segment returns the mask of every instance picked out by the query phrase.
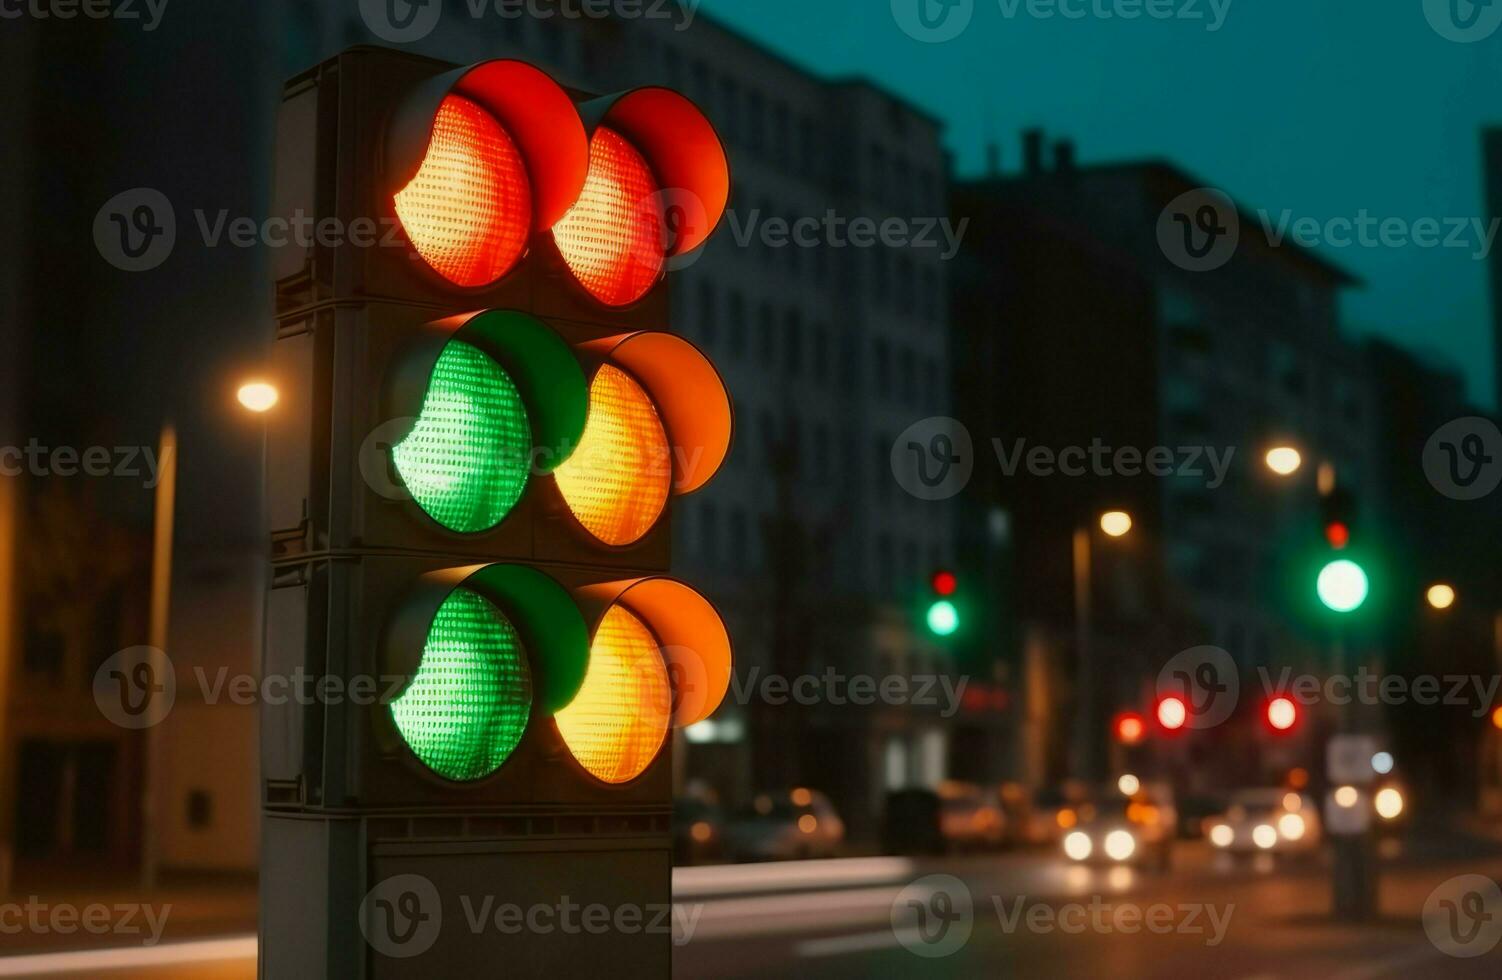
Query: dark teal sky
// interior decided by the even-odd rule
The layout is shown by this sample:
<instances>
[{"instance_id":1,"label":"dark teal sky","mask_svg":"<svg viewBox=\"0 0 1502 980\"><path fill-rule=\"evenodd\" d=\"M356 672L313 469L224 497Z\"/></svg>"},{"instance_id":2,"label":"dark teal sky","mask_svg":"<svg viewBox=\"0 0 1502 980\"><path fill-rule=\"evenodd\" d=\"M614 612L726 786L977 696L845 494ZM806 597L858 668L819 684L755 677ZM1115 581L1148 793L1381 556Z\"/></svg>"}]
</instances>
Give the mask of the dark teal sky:
<instances>
[{"instance_id":1,"label":"dark teal sky","mask_svg":"<svg viewBox=\"0 0 1502 980\"><path fill-rule=\"evenodd\" d=\"M899 93L942 119L961 175L980 171L987 141L999 140L1007 170L1018 164L1020 130L1033 124L1076 139L1082 164L1146 157L1168 157L1250 209L1326 220L1357 217L1363 209L1374 218L1486 219L1481 173L1479 128L1502 120L1502 30L1472 45L1446 40L1430 27L1422 0L1232 0L1220 31L1209 33L1202 21L1006 18L1000 0L975 0L970 26L956 39L934 44L916 42L898 26L888 0L704 0L703 10L822 74L860 74ZM1322 254L1354 271L1367 285L1345 297L1344 318L1349 328L1379 332L1464 369L1473 398L1493 399L1488 263L1470 257L1481 239L1472 231L1473 248L1321 247Z\"/></svg>"}]
</instances>

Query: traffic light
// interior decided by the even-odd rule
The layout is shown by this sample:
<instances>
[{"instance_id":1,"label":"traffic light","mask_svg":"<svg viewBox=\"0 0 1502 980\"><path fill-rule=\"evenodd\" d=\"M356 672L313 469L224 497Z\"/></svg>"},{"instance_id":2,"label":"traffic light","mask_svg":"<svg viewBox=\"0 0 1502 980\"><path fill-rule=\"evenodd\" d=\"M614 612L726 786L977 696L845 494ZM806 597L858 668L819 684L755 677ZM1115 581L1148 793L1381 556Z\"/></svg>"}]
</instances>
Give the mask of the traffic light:
<instances>
[{"instance_id":1,"label":"traffic light","mask_svg":"<svg viewBox=\"0 0 1502 980\"><path fill-rule=\"evenodd\" d=\"M1117 741L1123 745L1130 746L1139 744L1145 737L1147 729L1144 719L1138 714L1134 712L1124 712L1116 716L1113 727Z\"/></svg>"},{"instance_id":2,"label":"traffic light","mask_svg":"<svg viewBox=\"0 0 1502 980\"><path fill-rule=\"evenodd\" d=\"M1156 705L1155 715L1160 726L1164 731L1176 732L1184 728L1188 720L1188 707L1184 700L1175 696L1169 696L1160 699Z\"/></svg>"},{"instance_id":3,"label":"traffic light","mask_svg":"<svg viewBox=\"0 0 1502 980\"><path fill-rule=\"evenodd\" d=\"M275 253L279 404L267 447L271 557L264 676L311 676L324 694L262 705L263 930L264 975L393 976L402 958L371 935L390 925L362 901L366 889L416 873L445 895L492 895L517 904L599 901L612 907L670 902L671 730L707 718L728 691L732 647L720 615L699 592L669 576L672 498L702 489L727 458L733 429L730 397L711 362L668 328L668 274L674 257L701 246L720 219L730 190L724 152L708 120L683 96L655 87L597 100L567 92L535 66L504 60L460 68L377 48L353 48L290 82L278 125L276 211L344 230ZM444 929L419 963L422 975L449 975L502 955L525 970L564 962L580 974L663 975L670 969L670 934L549 935ZM388 230L371 242L353 234L366 218Z\"/></svg>"},{"instance_id":4,"label":"traffic light","mask_svg":"<svg viewBox=\"0 0 1502 980\"><path fill-rule=\"evenodd\" d=\"M1362 606L1369 593L1369 581L1365 570L1357 562L1347 559L1329 561L1321 570L1316 581L1316 592L1322 603L1330 610L1341 613L1353 612Z\"/></svg>"},{"instance_id":5,"label":"traffic light","mask_svg":"<svg viewBox=\"0 0 1502 980\"><path fill-rule=\"evenodd\" d=\"M1273 731L1281 733L1291 731L1298 722L1298 712L1296 704L1289 698L1280 696L1270 700L1266 707L1265 716L1268 724Z\"/></svg>"},{"instance_id":6,"label":"traffic light","mask_svg":"<svg viewBox=\"0 0 1502 980\"><path fill-rule=\"evenodd\" d=\"M927 607L925 615L925 622L930 632L939 637L951 637L959 630L961 623L960 613L954 598L958 590L958 577L952 572L945 569L934 572L930 582L933 595Z\"/></svg>"},{"instance_id":7,"label":"traffic light","mask_svg":"<svg viewBox=\"0 0 1502 980\"><path fill-rule=\"evenodd\" d=\"M1356 513L1356 502L1353 493L1347 488L1337 485L1329 493L1322 496L1320 502L1322 528L1326 540L1331 547L1337 550L1345 549L1349 545L1355 525Z\"/></svg>"}]
</instances>

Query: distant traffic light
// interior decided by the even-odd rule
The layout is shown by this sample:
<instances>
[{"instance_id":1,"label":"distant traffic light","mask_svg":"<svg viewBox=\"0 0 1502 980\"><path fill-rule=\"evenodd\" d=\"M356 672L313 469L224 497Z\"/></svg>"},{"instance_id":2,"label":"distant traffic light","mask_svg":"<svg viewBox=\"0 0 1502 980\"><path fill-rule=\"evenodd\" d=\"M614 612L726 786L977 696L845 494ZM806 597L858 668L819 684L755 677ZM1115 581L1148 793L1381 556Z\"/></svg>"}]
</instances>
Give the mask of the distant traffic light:
<instances>
[{"instance_id":1,"label":"distant traffic light","mask_svg":"<svg viewBox=\"0 0 1502 980\"><path fill-rule=\"evenodd\" d=\"M1175 696L1168 696L1159 700L1155 713L1160 727L1167 731L1178 731L1184 727L1188 719L1188 709L1184 700Z\"/></svg>"},{"instance_id":2,"label":"distant traffic light","mask_svg":"<svg viewBox=\"0 0 1502 980\"><path fill-rule=\"evenodd\" d=\"M1266 710L1266 718L1269 725L1276 732L1286 732L1290 730L1296 725L1298 718L1298 712L1296 704L1290 699L1286 697L1277 697L1268 702Z\"/></svg>"},{"instance_id":3,"label":"distant traffic light","mask_svg":"<svg viewBox=\"0 0 1502 980\"><path fill-rule=\"evenodd\" d=\"M1316 582L1317 595L1323 604L1333 611L1343 613L1353 612L1365 602L1369 592L1369 580L1363 568L1355 562L1347 559L1339 559L1327 563L1320 572Z\"/></svg>"},{"instance_id":4,"label":"distant traffic light","mask_svg":"<svg viewBox=\"0 0 1502 980\"><path fill-rule=\"evenodd\" d=\"M1323 533L1329 546L1339 551L1346 548L1350 543L1356 519L1356 502L1354 494L1348 489L1337 485L1329 493L1322 496L1320 504Z\"/></svg>"},{"instance_id":5,"label":"distant traffic light","mask_svg":"<svg viewBox=\"0 0 1502 980\"><path fill-rule=\"evenodd\" d=\"M959 630L961 623L959 609L954 599L959 587L958 578L952 571L940 570L933 574L930 581L931 588L935 598L930 601L925 614L925 622L930 632L939 637L950 637Z\"/></svg>"},{"instance_id":6,"label":"distant traffic light","mask_svg":"<svg viewBox=\"0 0 1502 980\"><path fill-rule=\"evenodd\" d=\"M1117 716L1114 722L1114 729L1117 741L1124 745L1135 745L1141 742L1146 734L1146 724L1142 716L1134 712L1123 712Z\"/></svg>"}]
</instances>

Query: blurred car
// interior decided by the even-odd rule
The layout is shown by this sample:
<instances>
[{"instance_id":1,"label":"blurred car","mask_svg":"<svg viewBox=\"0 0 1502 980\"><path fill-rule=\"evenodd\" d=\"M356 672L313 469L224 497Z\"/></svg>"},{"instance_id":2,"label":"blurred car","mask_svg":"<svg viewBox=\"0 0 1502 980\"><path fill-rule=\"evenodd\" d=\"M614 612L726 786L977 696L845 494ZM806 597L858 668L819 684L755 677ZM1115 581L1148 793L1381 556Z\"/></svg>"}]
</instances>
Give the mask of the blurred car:
<instances>
[{"instance_id":1,"label":"blurred car","mask_svg":"<svg viewBox=\"0 0 1502 980\"><path fill-rule=\"evenodd\" d=\"M882 832L882 844L885 854L934 855L944 852L944 841L940 825L941 802L937 793L929 789L911 788L889 792L885 802Z\"/></svg>"},{"instance_id":2,"label":"blurred car","mask_svg":"<svg viewBox=\"0 0 1502 980\"><path fill-rule=\"evenodd\" d=\"M1032 798L1028 823L1025 838L1027 842L1037 844L1056 844L1079 823L1081 810L1088 805L1088 795L1082 784L1068 783L1061 786L1040 789Z\"/></svg>"},{"instance_id":3,"label":"blurred car","mask_svg":"<svg viewBox=\"0 0 1502 980\"><path fill-rule=\"evenodd\" d=\"M1378 833L1383 836L1394 836L1402 834L1407 829L1410 819L1407 791L1397 780L1388 778L1383 780L1374 786L1372 796L1374 814L1373 824Z\"/></svg>"},{"instance_id":4,"label":"blurred car","mask_svg":"<svg viewBox=\"0 0 1502 980\"><path fill-rule=\"evenodd\" d=\"M1086 862L1143 865L1165 870L1170 866L1172 846L1176 834L1177 816L1170 789L1161 785L1134 784L1129 794L1114 786L1102 793L1097 801L1080 807L1077 825L1063 835L1061 846L1066 857L1077 863Z\"/></svg>"},{"instance_id":5,"label":"blurred car","mask_svg":"<svg viewBox=\"0 0 1502 980\"><path fill-rule=\"evenodd\" d=\"M724 848L729 857L739 861L784 860L837 855L844 839L845 830L843 822L824 793L799 787L788 792L764 793L757 796L751 805L738 813L725 827Z\"/></svg>"},{"instance_id":6,"label":"blurred car","mask_svg":"<svg viewBox=\"0 0 1502 980\"><path fill-rule=\"evenodd\" d=\"M993 848L1000 847L1004 840L1005 816L996 794L985 792L978 786L966 783L947 781L938 787L940 833L944 846L950 850Z\"/></svg>"},{"instance_id":7,"label":"blurred car","mask_svg":"<svg viewBox=\"0 0 1502 980\"><path fill-rule=\"evenodd\" d=\"M1204 837L1211 818L1219 818L1226 810L1229 802L1223 797L1197 794L1183 797L1178 803L1178 836L1183 839L1196 839Z\"/></svg>"},{"instance_id":8,"label":"blurred car","mask_svg":"<svg viewBox=\"0 0 1502 980\"><path fill-rule=\"evenodd\" d=\"M673 811L673 832L674 864L687 865L699 863L719 857L723 848L724 820L720 808L706 801L689 798L682 798L674 800Z\"/></svg>"},{"instance_id":9,"label":"blurred car","mask_svg":"<svg viewBox=\"0 0 1502 980\"><path fill-rule=\"evenodd\" d=\"M1310 795L1282 788L1258 788L1238 791L1231 796L1229 806L1224 814L1206 820L1206 835L1214 849L1238 855L1261 853L1280 855L1306 854L1318 850L1322 837L1322 825L1318 805Z\"/></svg>"}]
</instances>

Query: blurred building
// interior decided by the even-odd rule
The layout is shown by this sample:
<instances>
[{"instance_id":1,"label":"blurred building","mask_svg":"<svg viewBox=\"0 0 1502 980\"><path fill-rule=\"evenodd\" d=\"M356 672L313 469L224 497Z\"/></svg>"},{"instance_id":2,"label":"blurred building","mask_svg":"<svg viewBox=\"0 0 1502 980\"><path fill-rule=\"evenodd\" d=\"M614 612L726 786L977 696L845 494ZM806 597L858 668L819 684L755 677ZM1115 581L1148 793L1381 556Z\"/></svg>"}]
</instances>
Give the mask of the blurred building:
<instances>
[{"instance_id":1,"label":"blurred building","mask_svg":"<svg viewBox=\"0 0 1502 980\"><path fill-rule=\"evenodd\" d=\"M1482 134L1482 169L1485 199L1489 220L1502 218L1502 126L1483 129ZM1494 350L1494 389L1496 402L1502 407L1502 255L1493 249L1489 257L1491 277Z\"/></svg>"},{"instance_id":2,"label":"blurred building","mask_svg":"<svg viewBox=\"0 0 1502 980\"><path fill-rule=\"evenodd\" d=\"M22 95L5 106L5 269L0 332L8 355L0 369L0 444L9 470L14 447L45 446L39 470L0 477L0 870L11 853L19 870L46 877L72 866L97 876L133 870L141 859L143 806L151 795L164 830L159 852L165 868L251 869L255 862L255 705L202 704L193 664L246 676L256 672L255 589L234 590L212 619L179 616L166 642L183 696L159 730L160 765L144 766L146 734L109 723L93 698L94 673L116 651L146 643L152 516L159 474L155 452L165 419L175 420L180 437L176 581L171 604L179 612L203 608L202 561L235 565L248 582L257 566L256 485L260 434L234 406L234 384L258 368L270 302L261 250L210 246L197 235L198 216L264 214L272 108L283 71L265 28L278 10L211 0L192 11L167 12L152 31L114 20L21 17L10 22L0 44L8 90ZM177 241L161 266L139 273L114 267L95 242L96 217L108 200L135 187L160 191L174 206ZM77 460L91 449L108 453L108 474L83 473ZM236 43L204 45L205 24Z\"/></svg>"},{"instance_id":3,"label":"blurred building","mask_svg":"<svg viewBox=\"0 0 1502 980\"><path fill-rule=\"evenodd\" d=\"M954 215L973 220L955 285L954 323L958 398L979 454L970 507L1002 512L1011 531L1017 644L1037 670L1039 645L1067 666L1051 684L1023 677L1018 686L1047 702L1021 705L1022 743L1032 748L1020 774L1033 779L1056 779L1066 771L1099 769L1107 719L1117 709L1151 712L1156 674L1174 653L1205 643L1229 650L1252 685L1256 667L1306 658L1286 584L1294 555L1318 539L1316 480L1324 463L1356 492L1371 485L1373 414L1360 354L1337 330L1337 294L1354 283L1346 273L1304 249L1273 247L1250 214L1239 215L1240 241L1228 263L1213 271L1190 272L1171 261L1158 240L1159 219L1171 202L1204 182L1161 160L1081 167L1068 140L1046 149L1041 132L1024 135L1022 167L1006 174L999 168L954 190ZM1262 747L1250 716L1177 748L1229 758L1228 739L1254 764ZM1090 635L1088 661L1079 660L1076 567L1088 568ZM1305 463L1292 477L1276 477L1262 462L1267 448L1296 445ZM1100 532L1100 513L1123 510L1133 519L1130 533L1115 539ZM1057 456L1052 464L1030 465L1027 454L1042 448ZM1154 449L1168 475L1151 475L1145 465ZM1260 698L1241 698L1249 716L1260 710ZM1072 446L1098 456L1062 456ZM1200 773L1188 757L1173 762Z\"/></svg>"},{"instance_id":4,"label":"blurred building","mask_svg":"<svg viewBox=\"0 0 1502 980\"><path fill-rule=\"evenodd\" d=\"M1367 344L1367 361L1378 413L1377 494L1370 516L1370 532L1379 536L1386 580L1382 605L1386 673L1409 677L1419 675L1492 677L1502 668L1502 573L1492 555L1474 543L1496 539L1502 532L1502 501L1495 494L1474 501L1451 500L1431 485L1421 464L1426 446L1435 432L1451 420L1471 416L1497 417L1468 402L1463 375L1457 366L1437 363L1378 339ZM1482 720L1492 705L1451 703L1437 706L1410 702L1385 706L1383 724L1416 798L1437 809L1449 806L1469 809L1485 796L1493 813L1502 811L1502 733ZM1425 600L1429 587L1441 583L1451 586L1456 597L1450 608L1435 609Z\"/></svg>"}]
</instances>

